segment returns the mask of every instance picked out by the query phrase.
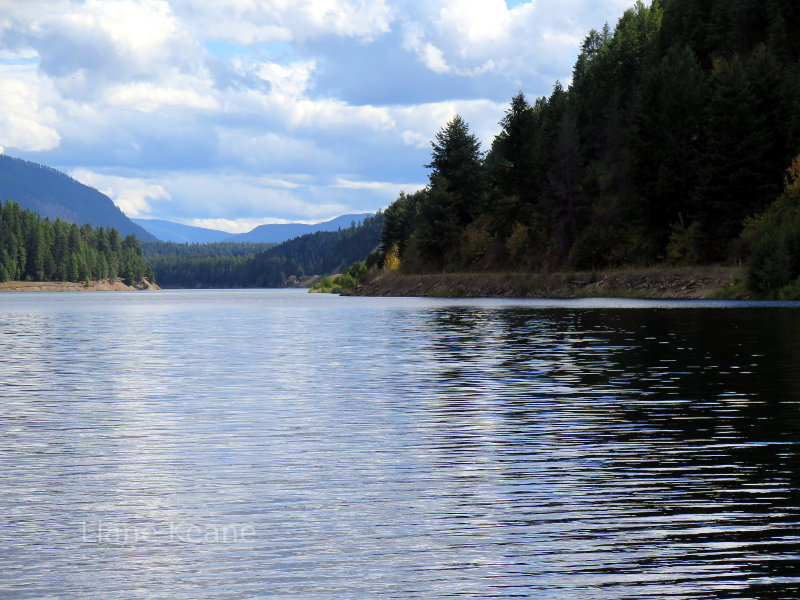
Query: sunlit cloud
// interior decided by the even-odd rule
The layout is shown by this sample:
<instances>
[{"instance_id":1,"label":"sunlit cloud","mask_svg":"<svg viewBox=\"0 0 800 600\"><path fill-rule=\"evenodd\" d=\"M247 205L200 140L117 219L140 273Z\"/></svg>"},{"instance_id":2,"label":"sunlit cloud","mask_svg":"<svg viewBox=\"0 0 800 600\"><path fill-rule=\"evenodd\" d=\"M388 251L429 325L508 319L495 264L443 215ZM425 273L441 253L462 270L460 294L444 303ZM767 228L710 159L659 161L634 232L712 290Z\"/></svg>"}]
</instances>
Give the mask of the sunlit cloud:
<instances>
[{"instance_id":1,"label":"sunlit cloud","mask_svg":"<svg viewBox=\"0 0 800 600\"><path fill-rule=\"evenodd\" d=\"M161 185L153 184L141 179L98 174L84 169L76 169L68 174L78 181L96 189L110 197L123 212L130 217L148 217L153 211L152 201L170 201L170 195Z\"/></svg>"},{"instance_id":2,"label":"sunlit cloud","mask_svg":"<svg viewBox=\"0 0 800 600\"><path fill-rule=\"evenodd\" d=\"M316 222L345 213L370 212L386 206L401 191L412 192L426 181L431 139L454 114L461 114L487 150L510 98L520 89L532 98L549 94L556 79L568 82L580 41L590 28L614 22L633 1L545 0L522 2L451 0L258 0L84 0L0 0L0 146L9 154L57 167L108 193L126 213L242 232L254 223L293 221Z\"/></svg>"}]
</instances>

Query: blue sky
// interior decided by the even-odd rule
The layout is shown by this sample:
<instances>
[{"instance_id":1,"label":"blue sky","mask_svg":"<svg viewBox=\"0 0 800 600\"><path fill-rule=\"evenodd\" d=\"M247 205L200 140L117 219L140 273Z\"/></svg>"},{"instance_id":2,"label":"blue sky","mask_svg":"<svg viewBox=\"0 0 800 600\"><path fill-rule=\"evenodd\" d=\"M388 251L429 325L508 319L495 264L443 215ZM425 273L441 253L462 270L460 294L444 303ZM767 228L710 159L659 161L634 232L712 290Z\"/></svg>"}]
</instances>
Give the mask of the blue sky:
<instances>
[{"instance_id":1,"label":"blue sky","mask_svg":"<svg viewBox=\"0 0 800 600\"><path fill-rule=\"evenodd\" d=\"M462 114L487 149L511 97L520 90L531 98L549 94L556 79L568 82L579 44L589 29L616 21L633 0L426 0L0 0L0 146L6 153L53 166L108 194L129 216L164 219L233 231L245 231L260 223L294 221L316 222L350 212L371 212L388 205L401 190L412 191L426 184L431 138L454 113Z\"/></svg>"}]
</instances>

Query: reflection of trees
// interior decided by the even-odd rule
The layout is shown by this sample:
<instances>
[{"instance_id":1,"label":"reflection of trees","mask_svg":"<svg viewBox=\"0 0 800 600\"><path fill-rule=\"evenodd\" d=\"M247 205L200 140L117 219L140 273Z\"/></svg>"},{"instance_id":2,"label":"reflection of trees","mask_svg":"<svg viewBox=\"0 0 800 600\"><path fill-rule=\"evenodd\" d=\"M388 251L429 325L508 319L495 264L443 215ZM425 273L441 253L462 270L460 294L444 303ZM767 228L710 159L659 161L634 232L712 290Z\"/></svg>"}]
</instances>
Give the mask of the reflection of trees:
<instances>
[{"instance_id":1,"label":"reflection of trees","mask_svg":"<svg viewBox=\"0 0 800 600\"><path fill-rule=\"evenodd\" d=\"M730 598L746 591L747 597L785 597L786 580L752 587L745 582L754 577L796 577L800 563L793 554L800 525L800 475L797 458L800 382L795 366L800 364L800 322L793 311L780 309L536 310L522 308L498 310L462 307L433 311L428 318L433 401L429 406L453 437L441 447L444 461L469 459L475 452L490 451L504 476L501 486L513 480L530 494L528 507L513 505L527 515L541 510L536 485L548 480L555 503L569 500L583 508L591 520L601 515L620 520L593 534L610 538L616 552L632 551L613 531L627 520L631 539L639 542L628 557L640 569L681 571L715 589L708 578L731 578ZM493 426L480 430L461 426L464 421L487 423L494 419ZM613 569L632 568L623 561Z\"/></svg>"}]
</instances>

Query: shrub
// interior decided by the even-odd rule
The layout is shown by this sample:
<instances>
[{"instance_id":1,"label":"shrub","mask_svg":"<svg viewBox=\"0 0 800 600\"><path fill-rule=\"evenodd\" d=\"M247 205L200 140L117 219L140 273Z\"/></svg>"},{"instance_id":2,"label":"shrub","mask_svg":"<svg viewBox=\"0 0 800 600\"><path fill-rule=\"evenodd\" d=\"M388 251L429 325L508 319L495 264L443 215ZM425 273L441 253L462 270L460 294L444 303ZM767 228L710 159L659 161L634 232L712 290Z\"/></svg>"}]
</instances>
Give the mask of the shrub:
<instances>
[{"instance_id":1,"label":"shrub","mask_svg":"<svg viewBox=\"0 0 800 600\"><path fill-rule=\"evenodd\" d=\"M463 264L467 266L476 263L485 256L489 247L492 242L492 237L486 226L478 222L474 222L466 227L462 235L460 253Z\"/></svg>"},{"instance_id":2,"label":"shrub","mask_svg":"<svg viewBox=\"0 0 800 600\"><path fill-rule=\"evenodd\" d=\"M672 264L685 265L699 264L701 260L702 234L700 224L694 220L687 228L681 219L681 221L671 226L671 232L666 251L667 260Z\"/></svg>"},{"instance_id":3,"label":"shrub","mask_svg":"<svg viewBox=\"0 0 800 600\"><path fill-rule=\"evenodd\" d=\"M748 270L748 288L755 293L762 295L770 295L775 293L800 275L800 220L797 217L775 224L768 228L755 246Z\"/></svg>"},{"instance_id":4,"label":"shrub","mask_svg":"<svg viewBox=\"0 0 800 600\"><path fill-rule=\"evenodd\" d=\"M397 244L393 243L390 249L386 254L384 258L383 265L385 269L393 271L398 270L400 267L401 263L399 255L399 249Z\"/></svg>"},{"instance_id":5,"label":"shrub","mask_svg":"<svg viewBox=\"0 0 800 600\"><path fill-rule=\"evenodd\" d=\"M746 221L742 239L753 248L748 268L747 284L749 289L758 295L771 296L781 296L780 289L791 284L800 274L800 156L793 161L787 173L784 192L776 201L760 214Z\"/></svg>"},{"instance_id":6,"label":"shrub","mask_svg":"<svg viewBox=\"0 0 800 600\"><path fill-rule=\"evenodd\" d=\"M517 222L513 226L510 234L506 240L506 249L513 260L520 263L525 257L529 250L530 243L529 236L529 228L524 224Z\"/></svg>"}]
</instances>

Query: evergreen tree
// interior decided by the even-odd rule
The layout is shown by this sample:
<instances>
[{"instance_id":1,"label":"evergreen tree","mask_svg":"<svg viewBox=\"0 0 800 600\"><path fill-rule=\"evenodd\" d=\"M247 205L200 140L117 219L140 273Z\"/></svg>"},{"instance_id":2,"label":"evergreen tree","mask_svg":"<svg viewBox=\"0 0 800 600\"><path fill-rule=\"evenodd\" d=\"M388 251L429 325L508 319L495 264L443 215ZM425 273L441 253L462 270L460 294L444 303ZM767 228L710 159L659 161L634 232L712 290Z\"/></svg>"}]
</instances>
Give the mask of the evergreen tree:
<instances>
[{"instance_id":1,"label":"evergreen tree","mask_svg":"<svg viewBox=\"0 0 800 600\"><path fill-rule=\"evenodd\" d=\"M80 227L58 220L54 222L40 217L31 211L22 211L17 203L8 202L0 206L0 278L22 280L48 281L52 280L71 281L84 281L102 277L109 273L108 263L119 263L123 243L118 243L119 251L113 252L110 244L104 244L102 252L93 246L99 236L91 226ZM133 284L138 282L148 271L136 238L129 236L125 243L126 259ZM110 234L120 238L116 230L111 229Z\"/></svg>"},{"instance_id":2,"label":"evergreen tree","mask_svg":"<svg viewBox=\"0 0 800 600\"><path fill-rule=\"evenodd\" d=\"M560 255L565 256L576 239L581 223L585 218L588 207L581 185L583 175L580 152L579 137L575 118L569 111L562 115L555 143L553 162L548 172L548 181L551 197L550 215L552 234Z\"/></svg>"},{"instance_id":3,"label":"evergreen tree","mask_svg":"<svg viewBox=\"0 0 800 600\"><path fill-rule=\"evenodd\" d=\"M642 100L636 118L636 128L633 138L634 160L634 175L637 187L649 204L649 225L652 230L662 228L659 244L663 247L668 230L662 226L689 218L692 197L699 180L698 168L702 160L702 117L707 99L707 82L697 57L688 46L678 47L674 46L649 74L644 86Z\"/></svg>"},{"instance_id":4,"label":"evergreen tree","mask_svg":"<svg viewBox=\"0 0 800 600\"><path fill-rule=\"evenodd\" d=\"M541 183L541 171L536 163L536 115L521 92L512 98L510 106L500 123L503 129L494 140L487 161L495 188L496 197L500 200L492 207L500 222L509 224L526 218L520 214L537 202L537 189ZM516 199L513 203L501 201L508 197ZM512 211L502 209L508 206L513 206Z\"/></svg>"},{"instance_id":5,"label":"evergreen tree","mask_svg":"<svg viewBox=\"0 0 800 600\"><path fill-rule=\"evenodd\" d=\"M436 134L430 164L426 165L431 170L429 175L432 189L449 192L452 196L454 216L459 225L464 226L477 217L481 210L485 191L485 180L479 141L469 130L469 125L457 114Z\"/></svg>"},{"instance_id":6,"label":"evergreen tree","mask_svg":"<svg viewBox=\"0 0 800 600\"><path fill-rule=\"evenodd\" d=\"M695 199L694 216L701 225L705 240L700 258L707 261L720 260L727 255L730 243L739 235L743 219L764 207L769 200L776 197L780 189L782 166L771 164L770 160L775 154L775 140L767 125L767 116L754 110L759 102L744 62L738 56L728 60L719 60L711 76L711 90L706 110L704 131L705 147L703 169Z\"/></svg>"}]
</instances>

